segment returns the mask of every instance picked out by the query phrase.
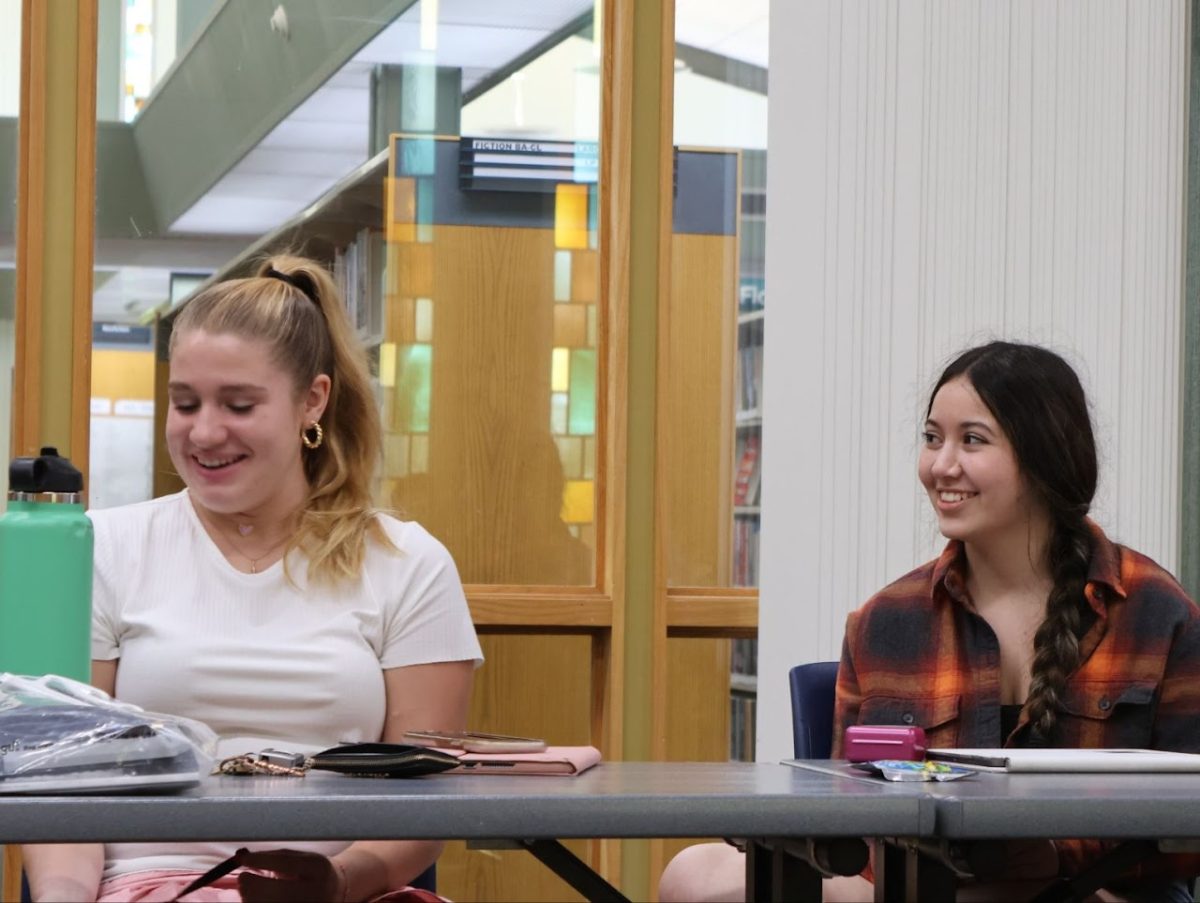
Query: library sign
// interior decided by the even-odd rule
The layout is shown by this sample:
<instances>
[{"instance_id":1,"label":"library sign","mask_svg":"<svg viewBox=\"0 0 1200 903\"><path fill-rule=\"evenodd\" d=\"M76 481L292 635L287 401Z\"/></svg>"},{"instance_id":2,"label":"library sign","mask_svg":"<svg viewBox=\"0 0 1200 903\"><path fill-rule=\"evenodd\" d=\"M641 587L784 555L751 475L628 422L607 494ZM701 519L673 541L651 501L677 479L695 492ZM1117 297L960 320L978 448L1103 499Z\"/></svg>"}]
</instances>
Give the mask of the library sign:
<instances>
[{"instance_id":1,"label":"library sign","mask_svg":"<svg viewBox=\"0 0 1200 903\"><path fill-rule=\"evenodd\" d=\"M459 143L459 182L462 189L475 190L553 193L559 183L593 184L597 182L599 147L597 142L540 141L461 137Z\"/></svg>"}]
</instances>

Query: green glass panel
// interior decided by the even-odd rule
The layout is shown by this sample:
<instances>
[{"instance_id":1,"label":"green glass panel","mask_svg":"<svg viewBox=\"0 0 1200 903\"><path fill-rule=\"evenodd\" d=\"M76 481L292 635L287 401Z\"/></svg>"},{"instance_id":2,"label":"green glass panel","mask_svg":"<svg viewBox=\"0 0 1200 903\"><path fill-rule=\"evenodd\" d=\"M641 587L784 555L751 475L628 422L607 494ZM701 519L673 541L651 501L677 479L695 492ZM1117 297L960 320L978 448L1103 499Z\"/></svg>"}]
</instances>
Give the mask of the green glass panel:
<instances>
[{"instance_id":1,"label":"green glass panel","mask_svg":"<svg viewBox=\"0 0 1200 903\"><path fill-rule=\"evenodd\" d=\"M398 174L404 176L428 176L433 175L435 168L435 144L432 138L404 138L399 143Z\"/></svg>"},{"instance_id":2,"label":"green glass panel","mask_svg":"<svg viewBox=\"0 0 1200 903\"><path fill-rule=\"evenodd\" d=\"M591 349L576 349L571 352L571 358L569 396L569 433L573 435L591 435L595 433L596 383L596 352Z\"/></svg>"},{"instance_id":3,"label":"green glass panel","mask_svg":"<svg viewBox=\"0 0 1200 903\"><path fill-rule=\"evenodd\" d=\"M398 426L409 433L425 433L429 432L432 358L432 345L415 344L402 347L399 355L397 384Z\"/></svg>"}]
</instances>

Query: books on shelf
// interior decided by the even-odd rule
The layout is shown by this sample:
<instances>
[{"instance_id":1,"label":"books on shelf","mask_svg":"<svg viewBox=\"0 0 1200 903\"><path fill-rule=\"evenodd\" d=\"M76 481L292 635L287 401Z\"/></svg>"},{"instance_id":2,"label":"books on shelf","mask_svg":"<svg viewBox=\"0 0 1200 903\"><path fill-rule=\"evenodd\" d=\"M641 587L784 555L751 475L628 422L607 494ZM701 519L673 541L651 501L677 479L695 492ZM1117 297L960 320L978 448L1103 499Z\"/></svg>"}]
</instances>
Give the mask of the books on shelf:
<instances>
[{"instance_id":1,"label":"books on shelf","mask_svg":"<svg viewBox=\"0 0 1200 903\"><path fill-rule=\"evenodd\" d=\"M334 281L341 293L348 318L360 340L368 347L378 344L383 338L383 281L385 262L383 233L376 229L365 227L360 229L351 243L335 252L332 270Z\"/></svg>"},{"instance_id":2,"label":"books on shelf","mask_svg":"<svg viewBox=\"0 0 1200 903\"><path fill-rule=\"evenodd\" d=\"M733 639L731 643L731 672L736 675L752 677L757 675L757 639Z\"/></svg>"},{"instance_id":3,"label":"books on shelf","mask_svg":"<svg viewBox=\"0 0 1200 903\"><path fill-rule=\"evenodd\" d=\"M740 412L758 411L761 405L763 362L763 346L760 342L742 346L739 350L739 402L738 407Z\"/></svg>"},{"instance_id":4,"label":"books on shelf","mask_svg":"<svg viewBox=\"0 0 1200 903\"><path fill-rule=\"evenodd\" d=\"M734 494L734 505L739 507L759 505L760 475L761 435L751 434L738 442L738 469L735 477Z\"/></svg>"},{"instance_id":5,"label":"books on shelf","mask_svg":"<svg viewBox=\"0 0 1200 903\"><path fill-rule=\"evenodd\" d=\"M759 538L760 520L756 517L740 517L735 520L733 530L733 566L732 581L735 586L758 586L759 550Z\"/></svg>"},{"instance_id":6,"label":"books on shelf","mask_svg":"<svg viewBox=\"0 0 1200 903\"><path fill-rule=\"evenodd\" d=\"M755 757L756 695L731 694L730 699L730 759L734 761L753 761Z\"/></svg>"}]
</instances>

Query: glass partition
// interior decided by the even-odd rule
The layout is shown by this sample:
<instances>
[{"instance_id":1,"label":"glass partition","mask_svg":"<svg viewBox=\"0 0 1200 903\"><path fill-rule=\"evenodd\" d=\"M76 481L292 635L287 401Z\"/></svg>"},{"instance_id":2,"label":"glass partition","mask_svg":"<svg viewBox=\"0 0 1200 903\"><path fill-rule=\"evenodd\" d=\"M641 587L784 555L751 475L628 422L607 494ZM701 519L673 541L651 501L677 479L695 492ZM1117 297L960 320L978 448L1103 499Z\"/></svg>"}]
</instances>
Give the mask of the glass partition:
<instances>
[{"instance_id":1,"label":"glass partition","mask_svg":"<svg viewBox=\"0 0 1200 903\"><path fill-rule=\"evenodd\" d=\"M4 511L7 495L8 463L11 447L12 378L14 358L15 282L15 244L16 222L18 124L20 101L21 57L21 0L0 0L0 401L0 447L3 451L3 464L0 468L0 511Z\"/></svg>"},{"instance_id":2,"label":"glass partition","mask_svg":"<svg viewBox=\"0 0 1200 903\"><path fill-rule=\"evenodd\" d=\"M765 247L768 41L768 0L745 0L736 4L716 4L702 0L676 0L674 91L674 143L678 149L669 324L668 408L664 442L668 586L744 601L736 588L757 587L762 459L763 338L766 325ZM745 638L715 639L674 636L669 642L671 758L754 759L757 640ZM687 184L685 160L689 157L730 159L728 166L710 166L711 176L695 186ZM697 732L687 724L703 706L708 730ZM731 626L724 636L739 636ZM689 729L696 735L684 746Z\"/></svg>"},{"instance_id":3,"label":"glass partition","mask_svg":"<svg viewBox=\"0 0 1200 903\"><path fill-rule=\"evenodd\" d=\"M677 165L671 325L692 332L687 341L672 346L667 391L673 402L673 428L668 431L668 583L673 586L757 586L762 416L762 353L765 322L765 254L768 2L760 0L722 6L701 0L676 0L674 143L682 154L728 155L735 163L712 171L720 184L685 185L685 168ZM698 218L697 206L708 216Z\"/></svg>"}]
</instances>

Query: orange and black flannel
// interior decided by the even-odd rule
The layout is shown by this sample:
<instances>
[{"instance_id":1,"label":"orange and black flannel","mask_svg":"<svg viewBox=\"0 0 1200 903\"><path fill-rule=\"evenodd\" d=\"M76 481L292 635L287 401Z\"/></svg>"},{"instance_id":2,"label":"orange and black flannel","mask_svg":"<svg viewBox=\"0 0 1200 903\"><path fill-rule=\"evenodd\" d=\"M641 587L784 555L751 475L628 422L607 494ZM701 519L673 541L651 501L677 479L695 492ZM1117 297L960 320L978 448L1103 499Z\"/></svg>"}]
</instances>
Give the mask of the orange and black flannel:
<instances>
[{"instance_id":1,"label":"orange and black flannel","mask_svg":"<svg viewBox=\"0 0 1200 903\"><path fill-rule=\"evenodd\" d=\"M844 728L854 724L909 724L924 727L930 747L991 747L1027 745L1030 729L1025 711L1010 737L1001 737L1000 650L994 631L973 610L965 584L965 554L961 542L951 541L941 556L887 586L848 618L838 679L834 727L834 758L840 757ZM1053 745L1081 748L1148 748L1200 753L1200 610L1171 575L1147 557L1112 542L1091 522L1093 551L1085 592L1089 608L1080 642L1081 664L1067 681ZM1059 841L1061 873L1071 875L1098 856L1105 845L1092 841Z\"/></svg>"}]
</instances>

